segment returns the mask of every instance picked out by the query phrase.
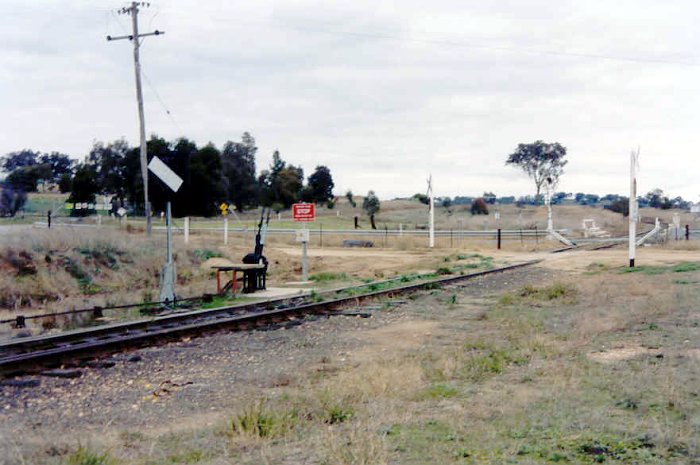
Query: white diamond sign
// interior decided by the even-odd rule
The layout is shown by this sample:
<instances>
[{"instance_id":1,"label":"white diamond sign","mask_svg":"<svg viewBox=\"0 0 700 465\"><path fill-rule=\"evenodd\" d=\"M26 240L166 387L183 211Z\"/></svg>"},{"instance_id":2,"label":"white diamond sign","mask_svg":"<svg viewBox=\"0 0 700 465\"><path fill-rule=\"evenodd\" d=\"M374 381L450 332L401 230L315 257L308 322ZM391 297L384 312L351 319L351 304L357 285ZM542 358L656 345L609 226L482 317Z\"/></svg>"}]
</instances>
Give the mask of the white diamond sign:
<instances>
[{"instance_id":1,"label":"white diamond sign","mask_svg":"<svg viewBox=\"0 0 700 465\"><path fill-rule=\"evenodd\" d=\"M177 192L183 182L182 178L181 178L156 156L154 156L148 164L148 169L169 187L173 192Z\"/></svg>"}]
</instances>

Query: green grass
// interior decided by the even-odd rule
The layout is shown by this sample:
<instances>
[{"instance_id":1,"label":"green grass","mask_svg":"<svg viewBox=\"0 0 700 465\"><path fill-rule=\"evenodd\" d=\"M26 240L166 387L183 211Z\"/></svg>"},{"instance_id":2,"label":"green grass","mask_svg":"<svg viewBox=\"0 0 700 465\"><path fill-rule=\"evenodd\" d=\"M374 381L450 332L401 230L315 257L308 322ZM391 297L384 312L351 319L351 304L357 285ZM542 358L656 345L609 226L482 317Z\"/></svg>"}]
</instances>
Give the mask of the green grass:
<instances>
[{"instance_id":1,"label":"green grass","mask_svg":"<svg viewBox=\"0 0 700 465\"><path fill-rule=\"evenodd\" d=\"M445 399L455 397L460 393L455 387L444 383L437 383L431 385L422 392L419 397L423 400L432 400Z\"/></svg>"},{"instance_id":2,"label":"green grass","mask_svg":"<svg viewBox=\"0 0 700 465\"><path fill-rule=\"evenodd\" d=\"M647 275L657 275L669 272L680 273L700 271L700 263L694 262L684 262L670 266L637 266L633 268L622 268L618 271L621 273L639 273Z\"/></svg>"},{"instance_id":3,"label":"green grass","mask_svg":"<svg viewBox=\"0 0 700 465\"><path fill-rule=\"evenodd\" d=\"M77 450L69 455L64 462L67 465L111 465L117 463L108 452L100 453L84 447L80 445Z\"/></svg>"},{"instance_id":4,"label":"green grass","mask_svg":"<svg viewBox=\"0 0 700 465\"><path fill-rule=\"evenodd\" d=\"M575 303L578 292L572 285L561 283L554 283L547 286L539 287L529 284L524 285L517 291L513 293L508 293L501 296L498 302L502 305L511 305L519 303L525 303L534 304L540 302L549 302L554 301L570 303Z\"/></svg>"},{"instance_id":5,"label":"green grass","mask_svg":"<svg viewBox=\"0 0 700 465\"><path fill-rule=\"evenodd\" d=\"M257 299L253 297L249 297L237 295L233 296L227 294L225 295L218 295L212 296L212 300L209 302L205 302L201 305L200 309L204 310L209 309L232 305L238 304L242 304L256 301Z\"/></svg>"},{"instance_id":6,"label":"green grass","mask_svg":"<svg viewBox=\"0 0 700 465\"><path fill-rule=\"evenodd\" d=\"M220 252L207 249L197 249L192 252L197 258L203 262L211 258L218 258L224 256Z\"/></svg>"},{"instance_id":7,"label":"green grass","mask_svg":"<svg viewBox=\"0 0 700 465\"><path fill-rule=\"evenodd\" d=\"M349 279L346 273L321 272L313 274L309 277L310 280L321 283L323 282L338 281L344 281Z\"/></svg>"}]
</instances>

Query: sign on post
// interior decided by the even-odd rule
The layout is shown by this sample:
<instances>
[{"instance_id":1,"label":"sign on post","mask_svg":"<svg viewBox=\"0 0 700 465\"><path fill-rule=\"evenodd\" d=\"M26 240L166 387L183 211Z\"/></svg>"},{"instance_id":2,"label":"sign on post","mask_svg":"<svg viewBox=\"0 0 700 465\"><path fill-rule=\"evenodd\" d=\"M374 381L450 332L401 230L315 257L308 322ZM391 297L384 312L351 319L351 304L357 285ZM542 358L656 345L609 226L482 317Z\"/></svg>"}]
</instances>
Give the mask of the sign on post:
<instances>
[{"instance_id":1,"label":"sign on post","mask_svg":"<svg viewBox=\"0 0 700 465\"><path fill-rule=\"evenodd\" d=\"M311 203L297 203L293 205L293 220L296 222L311 222L315 221L315 205Z\"/></svg>"},{"instance_id":2,"label":"sign on post","mask_svg":"<svg viewBox=\"0 0 700 465\"><path fill-rule=\"evenodd\" d=\"M292 205L293 219L296 222L303 222L301 223L312 222L315 220L315 205L311 203L297 203ZM297 241L302 243L302 273L303 281L308 281L308 270L307 247L309 240L309 233L305 224L302 230L297 231Z\"/></svg>"},{"instance_id":3,"label":"sign on post","mask_svg":"<svg viewBox=\"0 0 700 465\"><path fill-rule=\"evenodd\" d=\"M172 257L171 230L171 204L169 200L166 204L166 233L167 237L166 256L167 260L161 274L161 286L160 301L171 305L175 300L175 284L176 278L175 267ZM174 192L177 192L183 183L183 179L179 176L156 156L154 156L148 165L148 169L153 173Z\"/></svg>"},{"instance_id":4,"label":"sign on post","mask_svg":"<svg viewBox=\"0 0 700 465\"><path fill-rule=\"evenodd\" d=\"M296 242L306 243L309 242L309 230L307 229L302 229L300 230L296 230Z\"/></svg>"},{"instance_id":5,"label":"sign on post","mask_svg":"<svg viewBox=\"0 0 700 465\"><path fill-rule=\"evenodd\" d=\"M155 155L151 160L148 165L149 170L152 172L174 192L178 191L183 181L179 176L157 157Z\"/></svg>"}]
</instances>

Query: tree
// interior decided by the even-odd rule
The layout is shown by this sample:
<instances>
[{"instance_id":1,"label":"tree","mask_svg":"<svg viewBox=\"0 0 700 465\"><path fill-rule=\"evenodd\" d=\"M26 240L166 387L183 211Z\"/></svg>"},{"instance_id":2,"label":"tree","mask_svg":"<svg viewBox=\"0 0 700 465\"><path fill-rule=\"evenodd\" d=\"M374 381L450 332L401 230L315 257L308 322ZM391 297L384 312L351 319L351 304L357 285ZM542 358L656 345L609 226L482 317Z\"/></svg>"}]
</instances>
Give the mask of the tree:
<instances>
[{"instance_id":1,"label":"tree","mask_svg":"<svg viewBox=\"0 0 700 465\"><path fill-rule=\"evenodd\" d=\"M663 190L657 188L646 194L645 199L648 206L654 208L668 209L672 208L673 204L671 200L664 194Z\"/></svg>"},{"instance_id":2,"label":"tree","mask_svg":"<svg viewBox=\"0 0 700 465\"><path fill-rule=\"evenodd\" d=\"M190 165L190 176L192 187L190 194L192 201L192 207L191 214L201 216L212 216L218 214L218 207L224 199L226 195L225 183L222 173L222 164L219 150L211 143L199 150L192 158Z\"/></svg>"},{"instance_id":3,"label":"tree","mask_svg":"<svg viewBox=\"0 0 700 465\"><path fill-rule=\"evenodd\" d=\"M235 206L237 210L241 211L247 207L253 207L257 205L258 201L258 188L255 175L256 168L255 157L258 149L255 145L255 140L248 132L244 132L241 142L237 142L227 141L224 145L222 152L222 158L223 174L227 181L227 190L228 198Z\"/></svg>"},{"instance_id":4,"label":"tree","mask_svg":"<svg viewBox=\"0 0 700 465\"><path fill-rule=\"evenodd\" d=\"M26 192L34 192L37 190L37 186L40 180L51 179L51 173L49 165L38 164L18 167L7 176L5 181L8 186L15 190Z\"/></svg>"},{"instance_id":5,"label":"tree","mask_svg":"<svg viewBox=\"0 0 700 465\"><path fill-rule=\"evenodd\" d=\"M448 215L452 215L452 211L451 208L453 204L452 200L450 197L446 197L441 199L441 204L443 208L445 208L446 211Z\"/></svg>"},{"instance_id":6,"label":"tree","mask_svg":"<svg viewBox=\"0 0 700 465\"><path fill-rule=\"evenodd\" d=\"M425 194L419 193L417 193L412 196L412 199L416 199L417 200L421 203L427 205L429 204L429 197Z\"/></svg>"},{"instance_id":7,"label":"tree","mask_svg":"<svg viewBox=\"0 0 700 465\"><path fill-rule=\"evenodd\" d=\"M371 225L372 229L376 229L375 218L376 213L378 213L380 209L380 202L374 191L370 190L365 198L364 198L362 207L370 218Z\"/></svg>"},{"instance_id":8,"label":"tree","mask_svg":"<svg viewBox=\"0 0 700 465\"><path fill-rule=\"evenodd\" d=\"M629 198L622 196L616 196L616 199L606 206L604 208L623 215L623 217L627 217L629 214Z\"/></svg>"},{"instance_id":9,"label":"tree","mask_svg":"<svg viewBox=\"0 0 700 465\"><path fill-rule=\"evenodd\" d=\"M2 158L0 165L4 171L10 173L20 168L32 166L38 164L39 153L27 149L9 153Z\"/></svg>"},{"instance_id":10,"label":"tree","mask_svg":"<svg viewBox=\"0 0 700 465\"><path fill-rule=\"evenodd\" d=\"M541 189L545 182L551 182L552 186L556 186L560 177L563 173L563 169L567 162L564 158L566 155L566 148L558 143L547 143L540 140L529 144L519 144L515 152L509 155L506 164L520 167L524 171L532 178L535 183L536 189L536 199L541 199Z\"/></svg>"},{"instance_id":11,"label":"tree","mask_svg":"<svg viewBox=\"0 0 700 465\"><path fill-rule=\"evenodd\" d=\"M353 196L353 192L350 190L348 190L345 195L347 199L349 204L354 208L356 207L356 203L354 200Z\"/></svg>"},{"instance_id":12,"label":"tree","mask_svg":"<svg viewBox=\"0 0 700 465\"><path fill-rule=\"evenodd\" d=\"M99 191L99 187L97 181L97 174L95 166L89 163L81 163L77 168L71 186L71 193L67 201L69 203L94 203L96 199L96 195ZM86 209L73 209L72 215L82 216L91 213Z\"/></svg>"},{"instance_id":13,"label":"tree","mask_svg":"<svg viewBox=\"0 0 700 465\"><path fill-rule=\"evenodd\" d=\"M321 202L327 202L333 199L333 193L334 183L330 171L326 166L318 165L313 173L309 177L307 183L311 193L312 201L320 203Z\"/></svg>"},{"instance_id":14,"label":"tree","mask_svg":"<svg viewBox=\"0 0 700 465\"><path fill-rule=\"evenodd\" d=\"M96 180L98 188L98 192L104 195L114 195L118 200L120 205L123 206L127 191L127 185L132 181L125 176L125 172L126 166L125 162L129 149L128 143L123 139L112 142L106 145L101 142L95 142L88 156L88 162L94 166L96 174Z\"/></svg>"},{"instance_id":15,"label":"tree","mask_svg":"<svg viewBox=\"0 0 700 465\"><path fill-rule=\"evenodd\" d=\"M18 211L22 209L27 199L27 195L24 191L16 190L6 186L0 187L0 216L15 216Z\"/></svg>"},{"instance_id":16,"label":"tree","mask_svg":"<svg viewBox=\"0 0 700 465\"><path fill-rule=\"evenodd\" d=\"M491 204L492 205L496 203L497 197L493 192L484 192L483 196L482 197L487 204Z\"/></svg>"},{"instance_id":17,"label":"tree","mask_svg":"<svg viewBox=\"0 0 700 465\"><path fill-rule=\"evenodd\" d=\"M51 176L48 180L54 183L58 184L61 179L64 175L72 175L73 167L75 163L68 155L57 152L52 152L49 154L42 154L39 158L39 164L46 165L50 168Z\"/></svg>"},{"instance_id":18,"label":"tree","mask_svg":"<svg viewBox=\"0 0 700 465\"><path fill-rule=\"evenodd\" d=\"M482 198L474 199L471 205L470 211L472 215L488 215L489 213L488 207L486 201Z\"/></svg>"},{"instance_id":19,"label":"tree","mask_svg":"<svg viewBox=\"0 0 700 465\"><path fill-rule=\"evenodd\" d=\"M72 175L67 173L62 175L58 182L58 186L60 194L61 193L68 193L71 191L72 181Z\"/></svg>"},{"instance_id":20,"label":"tree","mask_svg":"<svg viewBox=\"0 0 700 465\"><path fill-rule=\"evenodd\" d=\"M261 191L261 200L263 205L268 206L278 203L288 208L301 197L304 177L302 168L291 165L287 165L281 158L278 150L273 153L273 160L269 170L264 170L259 177L259 184Z\"/></svg>"}]
</instances>

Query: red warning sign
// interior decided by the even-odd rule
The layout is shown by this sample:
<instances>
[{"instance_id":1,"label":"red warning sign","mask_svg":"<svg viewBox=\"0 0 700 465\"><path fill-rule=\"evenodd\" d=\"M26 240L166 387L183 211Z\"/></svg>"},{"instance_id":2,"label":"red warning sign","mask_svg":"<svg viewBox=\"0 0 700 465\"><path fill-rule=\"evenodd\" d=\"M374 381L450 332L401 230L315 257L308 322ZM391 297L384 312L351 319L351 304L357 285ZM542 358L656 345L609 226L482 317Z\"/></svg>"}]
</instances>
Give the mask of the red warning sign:
<instances>
[{"instance_id":1,"label":"red warning sign","mask_svg":"<svg viewBox=\"0 0 700 465\"><path fill-rule=\"evenodd\" d=\"M292 206L293 216L294 222L313 222L315 219L315 205L311 203L297 203Z\"/></svg>"}]
</instances>

